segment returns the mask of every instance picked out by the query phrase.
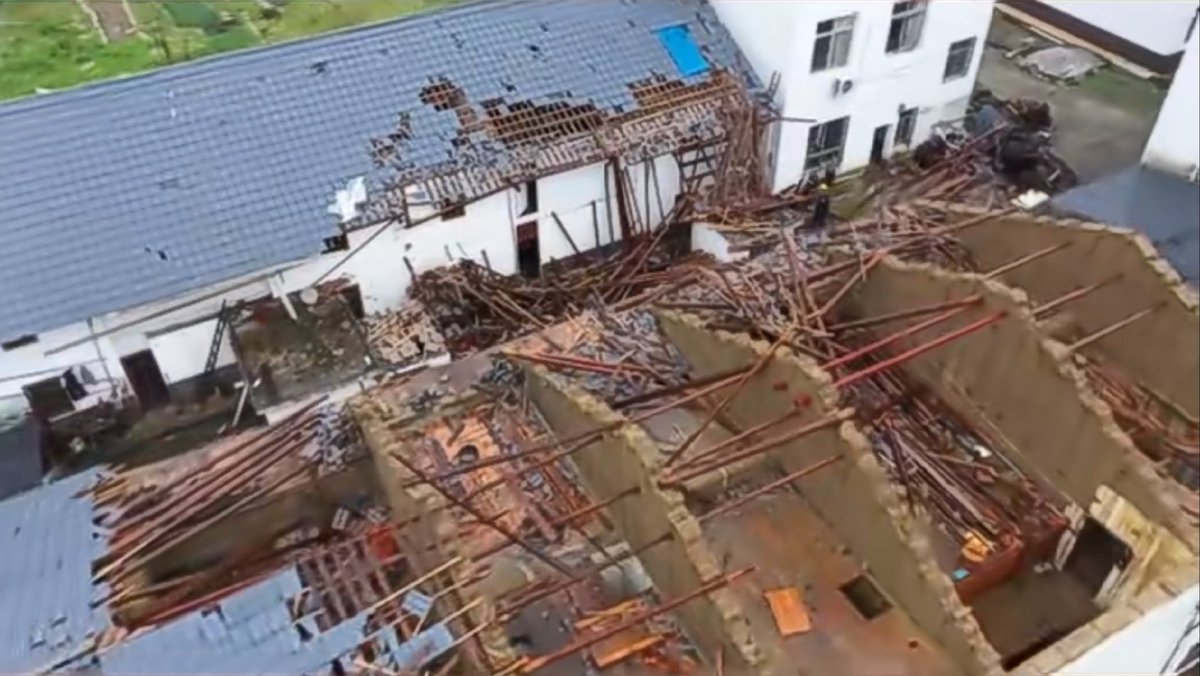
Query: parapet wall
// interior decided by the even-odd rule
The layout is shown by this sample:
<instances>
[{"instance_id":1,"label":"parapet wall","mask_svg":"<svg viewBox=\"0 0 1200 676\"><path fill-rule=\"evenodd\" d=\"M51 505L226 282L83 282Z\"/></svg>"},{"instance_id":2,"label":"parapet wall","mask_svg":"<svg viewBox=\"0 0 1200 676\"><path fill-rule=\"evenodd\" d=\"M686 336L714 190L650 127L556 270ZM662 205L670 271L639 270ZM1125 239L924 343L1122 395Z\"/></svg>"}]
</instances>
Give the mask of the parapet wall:
<instances>
[{"instance_id":1,"label":"parapet wall","mask_svg":"<svg viewBox=\"0 0 1200 676\"><path fill-rule=\"evenodd\" d=\"M1200 536L1187 522L1179 504L1184 492L1177 484L1158 475L1151 461L1139 452L1115 422L1107 405L1090 389L1083 375L1076 369L1065 346L1046 337L1033 320L1025 294L979 275L954 273L927 265L907 264L890 257L883 260L845 303L847 308L860 316L873 316L928 304L959 300L978 293L984 300L980 305L919 335L901 340L893 349L898 352L997 312L1006 313L1005 319L908 361L904 369L1008 448L1011 459L1032 475L1040 476L1086 509L1099 499L1099 488L1105 486L1135 507L1146 519L1180 540L1195 554Z\"/></svg>"},{"instance_id":2,"label":"parapet wall","mask_svg":"<svg viewBox=\"0 0 1200 676\"><path fill-rule=\"evenodd\" d=\"M635 487L639 491L621 499L606 508L616 532L635 550L670 533L674 537L651 547L638 556L641 564L664 600L682 596L725 572L708 546L699 523L687 508L681 495L659 489L656 479L661 458L657 445L638 427L626 425L607 433L572 456L586 489L594 501L602 501ZM711 663L723 651L726 674L762 674L763 657L752 636L746 618L734 593L723 588L684 604L674 612L685 630ZM526 366L526 385L529 396L555 433L565 438L625 419L584 390L555 381L543 368Z\"/></svg>"},{"instance_id":3,"label":"parapet wall","mask_svg":"<svg viewBox=\"0 0 1200 676\"><path fill-rule=\"evenodd\" d=\"M795 482L800 493L870 570L879 587L967 674L1001 673L999 656L986 640L969 609L962 604L948 578L936 567L927 521L906 509L862 433L849 421L836 428L816 432L778 448L773 456L789 473L838 454L844 459ZM808 424L837 410L839 400L827 374L808 359L781 348L757 376L751 378L725 411L744 429L777 418L799 404L805 408L803 414L772 429L772 436ZM769 348L744 336L706 330L695 318L668 312L658 313L660 327L692 365L695 378L757 363Z\"/></svg>"},{"instance_id":4,"label":"parapet wall","mask_svg":"<svg viewBox=\"0 0 1200 676\"><path fill-rule=\"evenodd\" d=\"M1187 286L1144 235L1129 230L1073 220L1014 214L973 225L956 233L956 237L966 246L982 270L988 270L1040 250L1066 243L1067 247L1002 275L1004 283L1024 290L1034 304L1044 303L1066 293L1119 275L1119 280L1069 303L1066 309L1085 333L1094 332L1147 308L1158 306L1157 310L1133 324L1097 341L1091 349L1119 365L1128 376L1169 398L1194 418L1200 417L1200 323L1195 290ZM988 212L983 208L927 202L950 213L952 221L970 218Z\"/></svg>"}]
</instances>

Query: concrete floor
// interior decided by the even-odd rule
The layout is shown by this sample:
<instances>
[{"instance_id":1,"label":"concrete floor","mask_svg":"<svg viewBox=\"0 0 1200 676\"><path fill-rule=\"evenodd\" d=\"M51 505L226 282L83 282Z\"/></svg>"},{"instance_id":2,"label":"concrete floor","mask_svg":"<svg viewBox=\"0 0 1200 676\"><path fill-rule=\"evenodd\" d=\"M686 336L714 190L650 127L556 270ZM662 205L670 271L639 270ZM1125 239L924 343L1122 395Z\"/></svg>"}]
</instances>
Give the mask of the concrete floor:
<instances>
[{"instance_id":1,"label":"concrete floor","mask_svg":"<svg viewBox=\"0 0 1200 676\"><path fill-rule=\"evenodd\" d=\"M777 492L705 524L705 533L728 570L756 563L757 572L730 588L738 594L759 644L780 673L812 674L853 674L857 676L912 675L931 676L957 674L958 670L901 609L893 607L870 621L863 618L838 588L861 573L860 563L848 556L843 542L794 492ZM813 627L808 633L781 638L764 597L764 591L791 586L801 590Z\"/></svg>"},{"instance_id":2,"label":"concrete floor","mask_svg":"<svg viewBox=\"0 0 1200 676\"><path fill-rule=\"evenodd\" d=\"M1095 618L1100 612L1091 599L1088 591L1068 574L1057 570L1042 574L1025 571L1004 584L983 594L970 605L984 634L1003 659L1008 660L1043 641L1063 636Z\"/></svg>"},{"instance_id":3,"label":"concrete floor","mask_svg":"<svg viewBox=\"0 0 1200 676\"><path fill-rule=\"evenodd\" d=\"M1002 54L1027 39L1042 40L1013 22L996 13L993 20L976 86L988 88L1002 98L1031 98L1050 102L1055 123L1055 149L1076 171L1082 182L1088 182L1138 162L1165 93L1161 88L1110 66L1086 78L1077 86L1060 85L1049 82L1019 68L1014 61L1005 59Z\"/></svg>"}]
</instances>

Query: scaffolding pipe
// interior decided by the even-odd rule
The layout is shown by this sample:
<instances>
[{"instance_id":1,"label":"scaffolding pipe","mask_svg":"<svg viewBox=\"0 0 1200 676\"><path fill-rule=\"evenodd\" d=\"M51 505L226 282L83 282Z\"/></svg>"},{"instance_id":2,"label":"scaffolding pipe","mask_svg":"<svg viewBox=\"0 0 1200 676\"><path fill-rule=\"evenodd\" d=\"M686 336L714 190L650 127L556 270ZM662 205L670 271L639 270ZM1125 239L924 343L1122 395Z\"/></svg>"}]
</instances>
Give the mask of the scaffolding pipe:
<instances>
[{"instance_id":1,"label":"scaffolding pipe","mask_svg":"<svg viewBox=\"0 0 1200 676\"><path fill-rule=\"evenodd\" d=\"M1047 247L999 266L983 275L985 279L994 279L1006 273L1047 256L1070 246L1070 241Z\"/></svg>"},{"instance_id":2,"label":"scaffolding pipe","mask_svg":"<svg viewBox=\"0 0 1200 676\"><path fill-rule=\"evenodd\" d=\"M682 485L686 481L748 458L763 454L781 445L815 432L835 426L853 417L853 409L842 409L836 413L796 429L768 439L701 467L697 467L678 475L667 476L660 480L660 485Z\"/></svg>"},{"instance_id":3,"label":"scaffolding pipe","mask_svg":"<svg viewBox=\"0 0 1200 676\"><path fill-rule=\"evenodd\" d=\"M1123 278L1121 274L1116 274L1100 281L1071 291L1038 306L1033 309L1033 314L1036 319L1041 319L1049 315L1062 306Z\"/></svg>"},{"instance_id":4,"label":"scaffolding pipe","mask_svg":"<svg viewBox=\"0 0 1200 676\"><path fill-rule=\"evenodd\" d=\"M581 518L592 514L613 504L619 500L630 495L638 494L642 491L639 486L634 486L604 501L581 508L559 517L551 521L549 525L556 528L569 524Z\"/></svg>"},{"instance_id":5,"label":"scaffolding pipe","mask_svg":"<svg viewBox=\"0 0 1200 676\"><path fill-rule=\"evenodd\" d=\"M1159 304L1138 312L1115 323L1092 333L1067 347L1069 352L1075 352L1094 343L1150 314L1160 308L1163 304Z\"/></svg>"},{"instance_id":6,"label":"scaffolding pipe","mask_svg":"<svg viewBox=\"0 0 1200 676\"><path fill-rule=\"evenodd\" d=\"M978 296L974 296L975 301L970 305L963 305L949 310L926 320L905 328L898 332L885 337L823 364L822 368L828 371L848 363L858 358L894 343L906 337L911 336L933 326L946 321L963 313L980 300Z\"/></svg>"},{"instance_id":7,"label":"scaffolding pipe","mask_svg":"<svg viewBox=\"0 0 1200 676\"><path fill-rule=\"evenodd\" d=\"M872 376L969 334L997 322L1006 316L1006 312L997 312L937 338L925 344L913 348L905 352L880 362L860 371L848 375L833 383L836 388L846 387L865 378Z\"/></svg>"},{"instance_id":8,"label":"scaffolding pipe","mask_svg":"<svg viewBox=\"0 0 1200 676\"><path fill-rule=\"evenodd\" d=\"M433 480L442 480L473 472L477 470L531 456L573 442L583 442L574 450L579 450L594 441L605 433L629 424L634 424L661 414L719 390L729 385L738 375L732 375L727 378L715 382L690 394L629 418L604 424L599 427L529 449L508 455L495 457L475 462L471 465L430 476ZM425 483L419 479L404 483L403 487L408 488ZM392 453L393 457L398 457L397 453Z\"/></svg>"},{"instance_id":9,"label":"scaffolding pipe","mask_svg":"<svg viewBox=\"0 0 1200 676\"><path fill-rule=\"evenodd\" d=\"M899 311L862 319L845 322L827 327L830 332L842 331L866 328L892 322L965 306L978 304L982 297L978 295L974 295L962 300L923 306L907 310Z\"/></svg>"},{"instance_id":10,"label":"scaffolding pipe","mask_svg":"<svg viewBox=\"0 0 1200 676\"><path fill-rule=\"evenodd\" d=\"M431 479L416 465L395 452L392 456L414 474L440 494L444 499L467 512L480 522L487 525L512 543L518 544L536 558L567 577L571 577L570 571L561 563L543 553L531 544L484 514L466 501L456 497L449 491Z\"/></svg>"},{"instance_id":11,"label":"scaffolding pipe","mask_svg":"<svg viewBox=\"0 0 1200 676\"><path fill-rule=\"evenodd\" d=\"M749 371L742 375L731 391L727 393L720 403L707 415L705 419L667 458L664 462L663 467L668 467L684 453L707 428L713 421L742 390L751 378L758 374L770 361L774 354L791 336L794 332L794 325L781 333L779 337L759 359Z\"/></svg>"},{"instance_id":12,"label":"scaffolding pipe","mask_svg":"<svg viewBox=\"0 0 1200 676\"><path fill-rule=\"evenodd\" d=\"M836 455L798 470L765 485L730 502L724 504L700 516L698 520L702 523L733 510L760 496L782 487L792 482L815 472L843 459L842 455Z\"/></svg>"},{"instance_id":13,"label":"scaffolding pipe","mask_svg":"<svg viewBox=\"0 0 1200 676\"><path fill-rule=\"evenodd\" d=\"M518 598L503 607L502 611L498 613L498 617L506 619L512 616L517 611L543 599L563 591L590 578L625 560L633 558L657 545L674 538L673 532L667 532L655 539L615 557L605 563L592 566L581 574L572 579L568 579L546 588Z\"/></svg>"},{"instance_id":14,"label":"scaffolding pipe","mask_svg":"<svg viewBox=\"0 0 1200 676\"><path fill-rule=\"evenodd\" d=\"M750 367L746 366L723 371L709 376L662 388L618 400L612 404L612 408L619 409L699 387L726 380L744 374Z\"/></svg>"},{"instance_id":15,"label":"scaffolding pipe","mask_svg":"<svg viewBox=\"0 0 1200 676\"><path fill-rule=\"evenodd\" d=\"M802 411L793 407L782 415L748 429L717 444L692 457L685 459L677 465L677 469L682 469L714 455L722 450L738 443L758 433L798 415Z\"/></svg>"},{"instance_id":16,"label":"scaffolding pipe","mask_svg":"<svg viewBox=\"0 0 1200 676\"><path fill-rule=\"evenodd\" d=\"M532 659L521 667L522 672L531 673L588 648L643 622L671 611L694 599L726 586L755 571L756 566L749 566L706 582L695 590L637 614L605 630L583 639L577 640L550 654Z\"/></svg>"}]
</instances>

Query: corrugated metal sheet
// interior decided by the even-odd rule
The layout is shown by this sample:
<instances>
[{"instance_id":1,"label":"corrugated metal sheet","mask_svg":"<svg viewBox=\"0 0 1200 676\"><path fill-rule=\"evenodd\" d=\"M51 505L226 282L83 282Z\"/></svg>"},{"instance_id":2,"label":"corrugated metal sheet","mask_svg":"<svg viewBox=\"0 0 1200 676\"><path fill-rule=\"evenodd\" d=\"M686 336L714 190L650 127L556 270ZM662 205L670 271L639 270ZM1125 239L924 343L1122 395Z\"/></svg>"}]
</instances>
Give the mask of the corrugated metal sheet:
<instances>
[{"instance_id":1,"label":"corrugated metal sheet","mask_svg":"<svg viewBox=\"0 0 1200 676\"><path fill-rule=\"evenodd\" d=\"M85 472L0 502L0 672L9 673L30 671L51 665L76 651L92 632L97 632L109 624L104 608L93 610L89 602L103 595L104 590L91 585L91 563L107 546L104 538L94 534L92 525L93 511L90 499L76 499L72 495L95 482L94 472Z\"/></svg>"},{"instance_id":2,"label":"corrugated metal sheet","mask_svg":"<svg viewBox=\"0 0 1200 676\"><path fill-rule=\"evenodd\" d=\"M327 36L224 56L0 106L4 161L0 163L0 306L0 338L46 330L95 315L167 297L317 253L338 224L328 208L351 179L366 177L368 199L391 181L395 167L375 167L369 143L396 131L401 114L408 115L409 139L400 143L404 163L410 167L435 167L456 161L456 115L422 103L420 90L441 77L457 85L474 104L488 100L589 103L606 112L636 110L629 83L656 75L697 83L708 75L683 77L654 31L667 26L684 26L706 61L754 79L735 42L703 0L506 0L483 2ZM472 148L471 161L487 163L486 153L505 154L499 143L493 148Z\"/></svg>"}]
</instances>

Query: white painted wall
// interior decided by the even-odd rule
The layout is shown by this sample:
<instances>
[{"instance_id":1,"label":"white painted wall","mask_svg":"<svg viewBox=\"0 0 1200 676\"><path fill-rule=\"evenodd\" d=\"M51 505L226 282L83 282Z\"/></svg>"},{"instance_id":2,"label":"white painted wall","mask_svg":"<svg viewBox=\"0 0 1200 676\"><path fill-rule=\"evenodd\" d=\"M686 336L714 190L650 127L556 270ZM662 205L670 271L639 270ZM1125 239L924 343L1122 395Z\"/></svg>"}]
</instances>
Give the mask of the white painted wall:
<instances>
[{"instance_id":1,"label":"white painted wall","mask_svg":"<svg viewBox=\"0 0 1200 676\"><path fill-rule=\"evenodd\" d=\"M850 119L841 172L859 168L868 164L875 127L891 124L884 153L890 155L899 108L919 108L914 144L926 139L935 122L962 118L976 77L994 4L991 0L932 0L928 4L919 46L908 52L890 54L885 51L893 3L887 0L808 0L801 2L766 0L713 0L714 7L764 82L777 70L782 76L779 96L784 116L826 122L849 114ZM817 72L810 72L818 22L850 14L857 17L847 65ZM780 190L802 178L810 124L785 121L780 131L773 188ZM950 43L973 37L977 38L971 64L966 76L944 82L943 75ZM854 82L850 92L833 96L834 80Z\"/></svg>"},{"instance_id":2,"label":"white painted wall","mask_svg":"<svg viewBox=\"0 0 1200 676\"><path fill-rule=\"evenodd\" d=\"M1165 170L1186 175L1200 165L1200 29L1193 32L1174 77L1169 91L1164 101L1143 155L1143 163Z\"/></svg>"},{"instance_id":3,"label":"white painted wall","mask_svg":"<svg viewBox=\"0 0 1200 676\"><path fill-rule=\"evenodd\" d=\"M100 380L105 365L120 388L128 385L119 358L142 350L151 349L168 385L202 374L221 303L260 298L302 290L340 261L347 261L334 275L358 283L367 313L393 311L403 303L412 278L403 259L408 259L416 275L466 257L504 274L517 273L515 226L525 198L515 190L506 190L466 206L463 216L449 219L435 219L408 229L389 222L349 233L349 252L326 254L277 270L266 270L239 280L231 280L185 295L94 318L94 330L102 337L49 356L46 351L90 336L86 321L41 334L37 343L0 353L0 399L23 401L22 386L60 373L73 366L84 364ZM557 213L582 251L594 248L596 241L591 204L596 203L601 246L620 236L615 187L609 183L609 208L605 209L605 165L596 164L541 179L538 187L539 211L525 218L538 220L541 261L563 258L574 253L549 214ZM659 194L655 193L653 176L643 163L629 168L634 197L640 217L657 227L680 191L676 161L669 155L655 160ZM135 321L222 289L229 291L145 321ZM219 351L218 366L235 363L228 332ZM429 207L412 212L415 219L432 212ZM111 389L107 381L91 389L107 393ZM91 405L93 397L76 404Z\"/></svg>"},{"instance_id":4,"label":"white painted wall","mask_svg":"<svg viewBox=\"0 0 1200 676\"><path fill-rule=\"evenodd\" d=\"M1188 27L1197 9L1197 2L1193 0L1038 0L1042 3L1151 51L1164 56L1176 54L1184 48Z\"/></svg>"},{"instance_id":5,"label":"white painted wall","mask_svg":"<svg viewBox=\"0 0 1200 676\"><path fill-rule=\"evenodd\" d=\"M1189 648L1200 640L1200 627L1194 624L1200 599L1200 586L1194 586L1138 619L1122 630L1109 636L1083 655L1059 671L1062 676L1146 674L1176 674L1186 666L1182 661Z\"/></svg>"}]
</instances>

